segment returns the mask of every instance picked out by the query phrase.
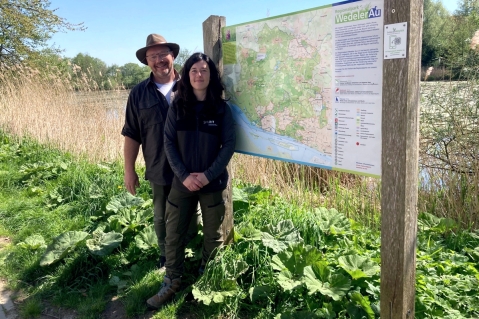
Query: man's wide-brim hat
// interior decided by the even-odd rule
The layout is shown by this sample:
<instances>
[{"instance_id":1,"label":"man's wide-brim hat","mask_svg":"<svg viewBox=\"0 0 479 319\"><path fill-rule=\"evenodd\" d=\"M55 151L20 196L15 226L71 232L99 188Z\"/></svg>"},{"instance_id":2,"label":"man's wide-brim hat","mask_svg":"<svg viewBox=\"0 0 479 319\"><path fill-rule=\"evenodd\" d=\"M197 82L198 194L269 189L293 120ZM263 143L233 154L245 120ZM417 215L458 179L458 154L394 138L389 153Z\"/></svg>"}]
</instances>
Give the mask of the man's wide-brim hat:
<instances>
[{"instance_id":1,"label":"man's wide-brim hat","mask_svg":"<svg viewBox=\"0 0 479 319\"><path fill-rule=\"evenodd\" d=\"M146 41L146 46L138 50L137 49L136 55L140 62L147 65L146 56L146 51L151 48L160 45L164 45L168 46L173 53L173 56L176 58L179 52L180 48L178 44L174 43L170 43L166 41L164 37L158 34L149 34Z\"/></svg>"}]
</instances>

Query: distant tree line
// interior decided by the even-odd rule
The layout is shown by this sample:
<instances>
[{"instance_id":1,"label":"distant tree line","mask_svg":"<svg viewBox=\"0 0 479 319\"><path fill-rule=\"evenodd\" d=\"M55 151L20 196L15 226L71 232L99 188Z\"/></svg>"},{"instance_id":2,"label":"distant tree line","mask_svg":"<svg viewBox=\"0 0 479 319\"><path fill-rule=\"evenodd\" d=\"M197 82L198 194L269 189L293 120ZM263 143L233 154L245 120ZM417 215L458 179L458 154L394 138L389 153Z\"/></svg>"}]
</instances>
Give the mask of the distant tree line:
<instances>
[{"instance_id":1,"label":"distant tree line","mask_svg":"<svg viewBox=\"0 0 479 319\"><path fill-rule=\"evenodd\" d=\"M79 86L86 81L94 84L93 88L100 89L130 88L147 77L150 71L148 67L134 63L128 63L122 66L114 65L109 66L101 60L84 53L80 53L72 58L62 57L60 48L48 47L47 42L54 33L62 31L83 31L86 27L82 24L72 24L55 14L55 9L50 9L50 2L46 0L0 0L0 72L5 69L20 64L33 67L42 72L49 72L53 70L70 79ZM424 0L422 58L422 68L442 68L452 70L448 78L458 79L465 70L475 70L479 64L479 0L459 0L457 10L453 13L448 12L440 0ZM191 52L187 50L182 50L175 62L175 68L179 69Z\"/></svg>"},{"instance_id":2,"label":"distant tree line","mask_svg":"<svg viewBox=\"0 0 479 319\"><path fill-rule=\"evenodd\" d=\"M479 0L458 0L458 9L452 14L447 11L440 0L424 0L423 30L422 39L422 54L421 59L423 67L443 67L457 73L449 75L453 78L462 76L456 72L463 72L467 70L477 69L479 58Z\"/></svg>"},{"instance_id":3,"label":"distant tree line","mask_svg":"<svg viewBox=\"0 0 479 319\"><path fill-rule=\"evenodd\" d=\"M150 69L146 66L135 63L128 63L122 66L116 65L108 66L104 61L81 52L72 58L62 57L62 52L60 48L50 47L47 43L55 33L69 31L83 31L87 28L82 23L72 24L55 14L56 9L50 9L50 0L0 0L0 72L19 66L34 68L40 72L57 74L64 79L69 79L76 89L86 88L93 89L100 89L131 88L149 75ZM190 54L189 50L183 49L175 61L175 68L179 69L185 60Z\"/></svg>"},{"instance_id":4,"label":"distant tree line","mask_svg":"<svg viewBox=\"0 0 479 319\"><path fill-rule=\"evenodd\" d=\"M72 58L61 58L55 55L49 59L49 67L55 66L62 74L67 76L78 89L84 88L87 83L89 87L103 90L120 89L129 89L148 77L151 71L149 67L145 65L140 65L136 63L127 63L121 66L114 64L109 66L102 60L91 56L87 54L80 53ZM190 52L186 49L182 49L175 60L174 68L180 70L183 63L189 56ZM56 58L56 62L52 61Z\"/></svg>"}]
</instances>

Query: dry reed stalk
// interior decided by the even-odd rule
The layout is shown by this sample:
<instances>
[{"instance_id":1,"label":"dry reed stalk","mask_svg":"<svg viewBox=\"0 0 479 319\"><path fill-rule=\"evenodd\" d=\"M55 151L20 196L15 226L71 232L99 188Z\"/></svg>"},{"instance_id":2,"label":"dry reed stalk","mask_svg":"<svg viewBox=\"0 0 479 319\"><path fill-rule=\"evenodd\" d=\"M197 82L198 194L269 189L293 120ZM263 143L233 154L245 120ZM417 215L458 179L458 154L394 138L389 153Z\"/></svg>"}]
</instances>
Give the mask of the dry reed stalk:
<instances>
[{"instance_id":1,"label":"dry reed stalk","mask_svg":"<svg viewBox=\"0 0 479 319\"><path fill-rule=\"evenodd\" d=\"M474 34L471 40L470 44L470 48L474 50L478 50L479 52L479 30L477 30Z\"/></svg>"},{"instance_id":2,"label":"dry reed stalk","mask_svg":"<svg viewBox=\"0 0 479 319\"><path fill-rule=\"evenodd\" d=\"M424 76L424 81L426 81L428 77L429 77L432 72L434 68L431 66L426 70L425 78Z\"/></svg>"}]
</instances>

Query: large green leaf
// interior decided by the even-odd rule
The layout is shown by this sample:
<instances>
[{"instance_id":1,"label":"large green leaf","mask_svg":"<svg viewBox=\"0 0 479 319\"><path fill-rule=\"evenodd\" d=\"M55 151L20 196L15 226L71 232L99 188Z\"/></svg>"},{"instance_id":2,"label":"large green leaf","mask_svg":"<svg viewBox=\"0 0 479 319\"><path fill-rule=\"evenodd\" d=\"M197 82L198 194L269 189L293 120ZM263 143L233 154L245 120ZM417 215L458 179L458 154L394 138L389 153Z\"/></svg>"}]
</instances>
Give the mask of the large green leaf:
<instances>
[{"instance_id":1,"label":"large green leaf","mask_svg":"<svg viewBox=\"0 0 479 319\"><path fill-rule=\"evenodd\" d=\"M248 195L244 190L234 187L233 186L232 193L233 211L238 212L236 211L244 210L248 209L249 205Z\"/></svg>"},{"instance_id":2,"label":"large green leaf","mask_svg":"<svg viewBox=\"0 0 479 319\"><path fill-rule=\"evenodd\" d=\"M111 229L117 230L118 226L118 222L121 226L121 232L124 233L130 231L136 232L141 227L150 225L150 220L152 219L153 215L151 208L147 209L141 209L131 208L133 209L126 208L122 208L118 210L117 214L109 216L107 220L110 224Z\"/></svg>"},{"instance_id":3,"label":"large green leaf","mask_svg":"<svg viewBox=\"0 0 479 319\"><path fill-rule=\"evenodd\" d=\"M290 291L301 286L302 285L302 281L300 280L299 276L294 275L287 269L285 269L280 272L276 274L277 282L285 291Z\"/></svg>"},{"instance_id":4,"label":"large green leaf","mask_svg":"<svg viewBox=\"0 0 479 319\"><path fill-rule=\"evenodd\" d=\"M337 318L337 314L336 313L333 309L333 305L330 303L323 303L323 307L319 309L316 310L315 313L319 318L326 319L332 319Z\"/></svg>"},{"instance_id":5,"label":"large green leaf","mask_svg":"<svg viewBox=\"0 0 479 319\"><path fill-rule=\"evenodd\" d=\"M47 247L45 243L44 239L41 235L37 234L35 234L26 238L24 242L21 242L16 245L18 245L24 248L26 248L32 250L42 249Z\"/></svg>"},{"instance_id":6,"label":"large green leaf","mask_svg":"<svg viewBox=\"0 0 479 319\"><path fill-rule=\"evenodd\" d=\"M373 261L365 257L356 255L345 255L347 256L342 256L338 258L338 262L341 267L350 274L353 279L357 279L365 277L370 277L376 274L380 271L380 266Z\"/></svg>"},{"instance_id":7,"label":"large green leaf","mask_svg":"<svg viewBox=\"0 0 479 319\"><path fill-rule=\"evenodd\" d=\"M247 263L245 261L241 260L236 260L238 261L227 263L225 266L225 275L230 279L236 279L247 271L249 267Z\"/></svg>"},{"instance_id":8,"label":"large green leaf","mask_svg":"<svg viewBox=\"0 0 479 319\"><path fill-rule=\"evenodd\" d=\"M242 201L248 203L248 193L247 193L242 189L236 188L238 187L233 187L232 192L232 200L235 201Z\"/></svg>"},{"instance_id":9,"label":"large green leaf","mask_svg":"<svg viewBox=\"0 0 479 319\"><path fill-rule=\"evenodd\" d=\"M101 232L97 232L93 234L93 238L87 240L86 245L91 253L95 255L101 256L105 256L111 254L113 250L117 248L121 243L123 239L123 235L119 233L113 231L107 233Z\"/></svg>"},{"instance_id":10,"label":"large green leaf","mask_svg":"<svg viewBox=\"0 0 479 319\"><path fill-rule=\"evenodd\" d=\"M279 285L286 291L291 290L302 285L301 279L303 276L304 269L305 267L321 260L323 255L314 247L300 243L298 244L290 245L288 248L273 256L271 261L271 265L274 270L279 271L276 275L277 280Z\"/></svg>"},{"instance_id":11,"label":"large green leaf","mask_svg":"<svg viewBox=\"0 0 479 319\"><path fill-rule=\"evenodd\" d=\"M121 209L124 208L128 208L142 205L144 202L144 200L131 194L127 192L123 193L123 194L113 197L107 205L106 208L109 211L116 213Z\"/></svg>"},{"instance_id":12,"label":"large green leaf","mask_svg":"<svg viewBox=\"0 0 479 319\"><path fill-rule=\"evenodd\" d=\"M249 289L249 293L250 299L253 303L259 300L266 299L268 299L271 293L272 288L269 286L254 286L256 287L252 287Z\"/></svg>"},{"instance_id":13,"label":"large green leaf","mask_svg":"<svg viewBox=\"0 0 479 319\"><path fill-rule=\"evenodd\" d=\"M154 225L150 225L146 227L139 233L139 234L135 236L135 242L137 247L144 251L148 250L151 248L157 248L158 246L158 241L157 236L155 232Z\"/></svg>"},{"instance_id":14,"label":"large green leaf","mask_svg":"<svg viewBox=\"0 0 479 319\"><path fill-rule=\"evenodd\" d=\"M282 241L277 239L273 236L268 233L264 232L261 233L261 238L263 245L270 248L276 253L278 253L288 248L288 243Z\"/></svg>"},{"instance_id":15,"label":"large green leaf","mask_svg":"<svg viewBox=\"0 0 479 319\"><path fill-rule=\"evenodd\" d=\"M348 314L354 319L361 319L365 318L370 319L374 319L375 317L374 312L371 307L368 297L362 295L358 292L352 292L351 295L351 302L348 304L347 309Z\"/></svg>"},{"instance_id":16,"label":"large green leaf","mask_svg":"<svg viewBox=\"0 0 479 319\"><path fill-rule=\"evenodd\" d=\"M429 213L424 212L419 215L418 220L418 224L420 229L427 231L428 230L432 230L439 233L443 233L452 230L456 229L458 227L457 222L450 218L444 218L435 216Z\"/></svg>"},{"instance_id":17,"label":"large green leaf","mask_svg":"<svg viewBox=\"0 0 479 319\"><path fill-rule=\"evenodd\" d=\"M304 274L303 281L308 289L310 295L318 292L323 295L328 296L337 301L341 300L341 298L347 294L351 287L351 283L350 279L340 274L330 274L329 270L326 270L327 264L323 263L319 263L313 266L308 266L304 268Z\"/></svg>"},{"instance_id":18,"label":"large green leaf","mask_svg":"<svg viewBox=\"0 0 479 319\"><path fill-rule=\"evenodd\" d=\"M212 302L218 304L224 302L226 297L232 297L240 293L240 290L235 280L229 280L223 279L221 285L224 290L218 291L201 291L197 285L193 285L193 289L192 292L195 299L202 302L206 305L210 305Z\"/></svg>"},{"instance_id":19,"label":"large green leaf","mask_svg":"<svg viewBox=\"0 0 479 319\"><path fill-rule=\"evenodd\" d=\"M316 216L318 224L322 232L327 235L333 235L344 234L351 231L351 225L348 219L345 215L340 213L334 208L329 210L323 207L319 208L316 208L314 212Z\"/></svg>"},{"instance_id":20,"label":"large green leaf","mask_svg":"<svg viewBox=\"0 0 479 319\"><path fill-rule=\"evenodd\" d=\"M470 257L474 260L473 261L479 264L479 246L474 249L475 250L469 249L470 250L465 249L465 251L470 253Z\"/></svg>"},{"instance_id":21,"label":"large green leaf","mask_svg":"<svg viewBox=\"0 0 479 319\"><path fill-rule=\"evenodd\" d=\"M254 227L251 223L247 223L249 224L244 225L237 230L237 232L235 229L235 234L239 232L240 236L239 239L244 240L249 240L254 241L261 240L262 238L262 232Z\"/></svg>"},{"instance_id":22,"label":"large green leaf","mask_svg":"<svg viewBox=\"0 0 479 319\"><path fill-rule=\"evenodd\" d=\"M299 243L297 244L289 245L286 249L276 255L275 254L272 258L271 264L274 269L280 271L287 269L295 276L303 276L304 267L311 265L317 262L322 260L323 257L321 252L316 249L315 247Z\"/></svg>"},{"instance_id":23,"label":"large green leaf","mask_svg":"<svg viewBox=\"0 0 479 319\"><path fill-rule=\"evenodd\" d=\"M426 212L423 212L419 214L418 219L418 225L420 229L425 230L429 230L429 229L434 227L439 224L440 220L440 218L436 216Z\"/></svg>"},{"instance_id":24,"label":"large green leaf","mask_svg":"<svg viewBox=\"0 0 479 319\"><path fill-rule=\"evenodd\" d=\"M262 231L262 241L265 246L270 248L277 253L287 248L289 244L297 243L302 241L299 231L295 228L293 222L290 220L285 220L280 222L276 226L270 225L266 226Z\"/></svg>"},{"instance_id":25,"label":"large green leaf","mask_svg":"<svg viewBox=\"0 0 479 319\"><path fill-rule=\"evenodd\" d=\"M53 243L48 246L40 261L40 266L47 266L56 262L64 258L71 249L73 248L87 236L88 236L88 233L79 231L70 231L63 233L53 239Z\"/></svg>"}]
</instances>

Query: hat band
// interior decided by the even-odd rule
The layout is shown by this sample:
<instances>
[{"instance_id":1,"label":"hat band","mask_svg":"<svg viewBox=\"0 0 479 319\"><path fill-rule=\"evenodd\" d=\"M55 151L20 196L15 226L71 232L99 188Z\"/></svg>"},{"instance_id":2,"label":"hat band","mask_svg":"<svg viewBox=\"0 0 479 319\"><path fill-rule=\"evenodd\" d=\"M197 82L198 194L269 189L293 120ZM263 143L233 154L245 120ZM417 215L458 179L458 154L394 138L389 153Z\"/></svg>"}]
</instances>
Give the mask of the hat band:
<instances>
[{"instance_id":1,"label":"hat band","mask_svg":"<svg viewBox=\"0 0 479 319\"><path fill-rule=\"evenodd\" d=\"M158 45L163 45L161 44L166 45L167 45L167 42L153 42L155 43L151 43L147 45L148 47L151 46Z\"/></svg>"}]
</instances>

